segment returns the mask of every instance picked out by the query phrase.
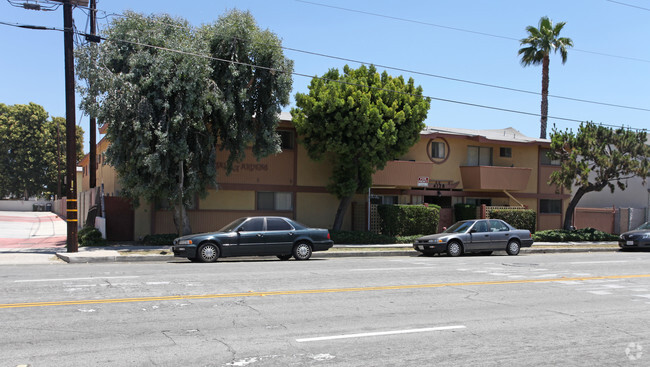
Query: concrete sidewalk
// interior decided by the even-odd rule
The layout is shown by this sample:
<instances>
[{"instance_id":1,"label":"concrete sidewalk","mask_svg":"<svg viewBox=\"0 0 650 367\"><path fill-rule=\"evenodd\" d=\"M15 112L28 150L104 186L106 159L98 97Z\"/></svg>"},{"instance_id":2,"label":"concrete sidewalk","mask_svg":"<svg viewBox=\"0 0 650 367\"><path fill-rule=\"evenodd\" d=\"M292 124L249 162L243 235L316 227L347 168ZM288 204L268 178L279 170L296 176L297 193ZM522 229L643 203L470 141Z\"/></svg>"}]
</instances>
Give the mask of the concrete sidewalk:
<instances>
[{"instance_id":1,"label":"concrete sidewalk","mask_svg":"<svg viewBox=\"0 0 650 367\"><path fill-rule=\"evenodd\" d=\"M151 262L163 261L184 260L180 258L174 258L169 247L123 246L109 246L105 247L81 247L77 253L56 252L56 257L68 263L124 262L152 261ZM313 252L312 258L356 257L377 256L420 256L420 252L414 251L411 244L390 244L388 245L336 245L330 250L323 252ZM521 254L545 253L592 252L619 251L617 242L583 242L581 243L536 243L530 248L522 248Z\"/></svg>"}]
</instances>

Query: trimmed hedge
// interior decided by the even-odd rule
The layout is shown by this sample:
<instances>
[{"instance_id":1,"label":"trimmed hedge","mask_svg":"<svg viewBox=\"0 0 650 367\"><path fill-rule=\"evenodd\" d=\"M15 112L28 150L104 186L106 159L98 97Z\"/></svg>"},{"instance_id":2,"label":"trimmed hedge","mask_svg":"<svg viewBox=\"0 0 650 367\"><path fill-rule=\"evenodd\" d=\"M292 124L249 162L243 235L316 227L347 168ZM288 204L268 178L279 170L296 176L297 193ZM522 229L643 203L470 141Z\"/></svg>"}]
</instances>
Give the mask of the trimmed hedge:
<instances>
[{"instance_id":1,"label":"trimmed hedge","mask_svg":"<svg viewBox=\"0 0 650 367\"><path fill-rule=\"evenodd\" d=\"M535 232L536 224L536 211L528 209L523 210L517 209L494 209L488 211L486 214L488 218L495 219L501 219L518 229L526 229L533 233Z\"/></svg>"},{"instance_id":2,"label":"trimmed hedge","mask_svg":"<svg viewBox=\"0 0 650 367\"><path fill-rule=\"evenodd\" d=\"M421 234L410 236L391 236L370 232L348 231L331 231L330 235L335 244L384 244L413 243L415 239L421 236Z\"/></svg>"},{"instance_id":3,"label":"trimmed hedge","mask_svg":"<svg viewBox=\"0 0 650 367\"><path fill-rule=\"evenodd\" d=\"M175 238L180 237L175 233L170 233L166 234L162 234L146 235L141 241L143 245L150 246L172 246Z\"/></svg>"},{"instance_id":4,"label":"trimmed hedge","mask_svg":"<svg viewBox=\"0 0 650 367\"><path fill-rule=\"evenodd\" d=\"M618 241L618 236L610 234L591 228L583 228L585 229L571 230L560 229L539 231L533 235L534 241L541 242L565 242L569 241L573 242L584 241Z\"/></svg>"},{"instance_id":5,"label":"trimmed hedge","mask_svg":"<svg viewBox=\"0 0 650 367\"><path fill-rule=\"evenodd\" d=\"M469 204L458 203L454 205L454 213L455 221L458 221L472 219L477 219L477 213L475 205Z\"/></svg>"},{"instance_id":6,"label":"trimmed hedge","mask_svg":"<svg viewBox=\"0 0 650 367\"><path fill-rule=\"evenodd\" d=\"M436 205L378 205L378 212L381 219L380 223L381 233L390 236L405 236L423 234L431 234L436 233L440 216L440 207Z\"/></svg>"},{"instance_id":7,"label":"trimmed hedge","mask_svg":"<svg viewBox=\"0 0 650 367\"><path fill-rule=\"evenodd\" d=\"M85 226L77 234L78 238L78 242L80 246L103 246L106 244L106 240L102 238L101 232L95 227Z\"/></svg>"}]
</instances>

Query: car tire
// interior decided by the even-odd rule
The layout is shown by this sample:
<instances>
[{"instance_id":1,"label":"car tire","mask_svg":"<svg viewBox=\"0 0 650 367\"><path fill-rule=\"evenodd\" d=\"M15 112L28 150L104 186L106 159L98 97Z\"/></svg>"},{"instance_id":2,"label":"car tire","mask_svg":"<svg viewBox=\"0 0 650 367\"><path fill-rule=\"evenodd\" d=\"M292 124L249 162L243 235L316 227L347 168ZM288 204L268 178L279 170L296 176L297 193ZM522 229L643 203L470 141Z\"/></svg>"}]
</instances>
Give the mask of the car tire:
<instances>
[{"instance_id":1,"label":"car tire","mask_svg":"<svg viewBox=\"0 0 650 367\"><path fill-rule=\"evenodd\" d=\"M215 262L218 258L220 256L220 252L219 248L216 244L212 243L205 243L198 248L197 255L197 259L202 262L208 263L209 262Z\"/></svg>"},{"instance_id":2,"label":"car tire","mask_svg":"<svg viewBox=\"0 0 650 367\"><path fill-rule=\"evenodd\" d=\"M296 244L293 249L293 257L297 260L307 260L311 257L312 251L312 249L309 243L303 242L299 242L301 243Z\"/></svg>"},{"instance_id":3,"label":"car tire","mask_svg":"<svg viewBox=\"0 0 650 367\"><path fill-rule=\"evenodd\" d=\"M512 240L508 242L506 249L507 254L513 256L518 255L520 251L520 246L519 242L515 240Z\"/></svg>"},{"instance_id":4,"label":"car tire","mask_svg":"<svg viewBox=\"0 0 650 367\"><path fill-rule=\"evenodd\" d=\"M461 243L457 241L452 241L448 243L447 248L447 255L451 257L456 257L461 255L463 251Z\"/></svg>"},{"instance_id":5,"label":"car tire","mask_svg":"<svg viewBox=\"0 0 650 367\"><path fill-rule=\"evenodd\" d=\"M283 260L281 261L286 261L290 259L293 256L291 255L277 255L278 259Z\"/></svg>"}]
</instances>

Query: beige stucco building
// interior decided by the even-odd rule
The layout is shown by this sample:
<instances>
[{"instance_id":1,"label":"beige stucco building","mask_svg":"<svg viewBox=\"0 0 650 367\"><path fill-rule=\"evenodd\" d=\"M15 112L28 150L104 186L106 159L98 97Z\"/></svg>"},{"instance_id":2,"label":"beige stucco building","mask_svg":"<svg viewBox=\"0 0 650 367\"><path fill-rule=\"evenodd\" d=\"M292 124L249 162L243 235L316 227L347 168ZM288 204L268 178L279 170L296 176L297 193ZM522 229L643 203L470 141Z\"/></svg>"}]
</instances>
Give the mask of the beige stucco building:
<instances>
[{"instance_id":1,"label":"beige stucco building","mask_svg":"<svg viewBox=\"0 0 650 367\"><path fill-rule=\"evenodd\" d=\"M455 203L495 206L525 206L538 212L538 229L560 228L569 196L547 184L550 173L558 167L544 156L550 141L527 137L512 128L493 130L472 130L429 127L421 132L421 139L405 155L387 163L384 169L375 173L372 188L366 193L356 195L345 217L344 230L366 230L375 226L377 219L369 203L408 204L435 203L443 208L441 226L450 224L453 220L451 209ZM195 198L194 205L188 212L193 232L213 231L239 217L251 215L277 215L290 217L311 226L331 228L339 201L325 189L332 170L327 161L317 162L310 159L304 147L300 143L288 113L282 113L278 131L282 138L282 152L257 161L249 150L246 160L235 165L231 175L225 175L225 154L217 158L218 188L209 188L206 198ZM144 203L132 211L133 225L130 233L123 235L135 240L147 234L176 232L171 211L165 208L165 203ZM104 154L109 142L103 140L98 143L97 186L103 184L105 196L119 197L121 187L113 169L105 163ZM79 164L84 168L83 188L88 191L88 156ZM107 223L112 220L107 213Z\"/></svg>"}]
</instances>

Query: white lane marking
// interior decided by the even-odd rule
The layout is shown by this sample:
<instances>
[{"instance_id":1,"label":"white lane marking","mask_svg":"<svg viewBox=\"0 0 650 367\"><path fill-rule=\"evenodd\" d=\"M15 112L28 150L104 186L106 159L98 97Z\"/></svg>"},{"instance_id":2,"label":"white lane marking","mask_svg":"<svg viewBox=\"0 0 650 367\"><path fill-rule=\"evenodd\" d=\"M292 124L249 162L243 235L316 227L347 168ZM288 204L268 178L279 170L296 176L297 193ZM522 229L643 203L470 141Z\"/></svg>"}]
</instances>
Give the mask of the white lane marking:
<instances>
[{"instance_id":1,"label":"white lane marking","mask_svg":"<svg viewBox=\"0 0 650 367\"><path fill-rule=\"evenodd\" d=\"M613 293L606 291L588 291L588 293L589 293L597 295L610 295Z\"/></svg>"},{"instance_id":2,"label":"white lane marking","mask_svg":"<svg viewBox=\"0 0 650 367\"><path fill-rule=\"evenodd\" d=\"M140 276L115 276L113 277L96 277L74 278L67 278L45 279L35 279L17 280L13 281L16 283L27 282L38 282L61 281L84 280L93 280L114 279L137 278Z\"/></svg>"},{"instance_id":3,"label":"white lane marking","mask_svg":"<svg viewBox=\"0 0 650 367\"><path fill-rule=\"evenodd\" d=\"M433 269L436 267L430 266L426 267L412 267L392 268L375 268L355 269L350 269L350 271L375 271L396 270L414 270L429 269Z\"/></svg>"},{"instance_id":4,"label":"white lane marking","mask_svg":"<svg viewBox=\"0 0 650 367\"><path fill-rule=\"evenodd\" d=\"M575 262L571 262L568 264L594 264L613 263L625 263L629 262L625 260L616 261L612 260L614 261L591 261Z\"/></svg>"},{"instance_id":5,"label":"white lane marking","mask_svg":"<svg viewBox=\"0 0 650 367\"><path fill-rule=\"evenodd\" d=\"M362 333L354 334L348 334L328 336L308 338L296 339L297 342L305 342L320 341L341 339L356 338L378 336L392 335L412 333L418 333L434 331L438 331L458 329L463 329L467 327L463 325L456 325L452 326L437 327L416 329L399 330L379 332Z\"/></svg>"}]
</instances>

